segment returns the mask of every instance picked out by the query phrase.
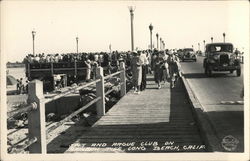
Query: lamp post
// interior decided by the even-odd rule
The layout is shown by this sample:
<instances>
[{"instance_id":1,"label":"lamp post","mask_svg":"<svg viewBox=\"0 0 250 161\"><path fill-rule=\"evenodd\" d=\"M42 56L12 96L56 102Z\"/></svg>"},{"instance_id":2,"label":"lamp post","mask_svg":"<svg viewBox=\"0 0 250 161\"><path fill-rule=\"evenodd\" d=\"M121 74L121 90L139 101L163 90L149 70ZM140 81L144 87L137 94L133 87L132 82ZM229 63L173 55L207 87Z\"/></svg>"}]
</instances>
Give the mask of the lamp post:
<instances>
[{"instance_id":1,"label":"lamp post","mask_svg":"<svg viewBox=\"0 0 250 161\"><path fill-rule=\"evenodd\" d=\"M211 43L213 43L213 37L211 37Z\"/></svg>"},{"instance_id":2,"label":"lamp post","mask_svg":"<svg viewBox=\"0 0 250 161\"><path fill-rule=\"evenodd\" d=\"M150 48L152 51L152 35L153 25L151 24L149 25L150 35Z\"/></svg>"},{"instance_id":3,"label":"lamp post","mask_svg":"<svg viewBox=\"0 0 250 161\"><path fill-rule=\"evenodd\" d=\"M110 43L109 45L110 55L112 51L112 47Z\"/></svg>"},{"instance_id":4,"label":"lamp post","mask_svg":"<svg viewBox=\"0 0 250 161\"><path fill-rule=\"evenodd\" d=\"M192 47L193 49L193 44Z\"/></svg>"},{"instance_id":5,"label":"lamp post","mask_svg":"<svg viewBox=\"0 0 250 161\"><path fill-rule=\"evenodd\" d=\"M223 35L223 40L225 44L225 38L226 34L224 32Z\"/></svg>"},{"instance_id":6,"label":"lamp post","mask_svg":"<svg viewBox=\"0 0 250 161\"><path fill-rule=\"evenodd\" d=\"M134 9L131 5L129 8L131 20L131 50L134 51L134 38L133 29L133 25L134 13L135 7Z\"/></svg>"},{"instance_id":7,"label":"lamp post","mask_svg":"<svg viewBox=\"0 0 250 161\"><path fill-rule=\"evenodd\" d=\"M204 53L205 51L205 40L203 40L204 46Z\"/></svg>"},{"instance_id":8,"label":"lamp post","mask_svg":"<svg viewBox=\"0 0 250 161\"><path fill-rule=\"evenodd\" d=\"M165 43L166 42L162 41L163 47L163 51L165 48Z\"/></svg>"},{"instance_id":9,"label":"lamp post","mask_svg":"<svg viewBox=\"0 0 250 161\"><path fill-rule=\"evenodd\" d=\"M157 40L157 50L159 50L158 42L159 34L157 32L156 36Z\"/></svg>"},{"instance_id":10,"label":"lamp post","mask_svg":"<svg viewBox=\"0 0 250 161\"><path fill-rule=\"evenodd\" d=\"M160 50L162 50L162 38L160 38Z\"/></svg>"},{"instance_id":11,"label":"lamp post","mask_svg":"<svg viewBox=\"0 0 250 161\"><path fill-rule=\"evenodd\" d=\"M78 42L79 38L77 37L76 36L76 41L77 53L78 55Z\"/></svg>"},{"instance_id":12,"label":"lamp post","mask_svg":"<svg viewBox=\"0 0 250 161\"><path fill-rule=\"evenodd\" d=\"M198 43L198 49L200 52L200 43Z\"/></svg>"},{"instance_id":13,"label":"lamp post","mask_svg":"<svg viewBox=\"0 0 250 161\"><path fill-rule=\"evenodd\" d=\"M36 31L33 30L32 32L33 44L33 55L35 55L35 43L34 45Z\"/></svg>"}]
</instances>

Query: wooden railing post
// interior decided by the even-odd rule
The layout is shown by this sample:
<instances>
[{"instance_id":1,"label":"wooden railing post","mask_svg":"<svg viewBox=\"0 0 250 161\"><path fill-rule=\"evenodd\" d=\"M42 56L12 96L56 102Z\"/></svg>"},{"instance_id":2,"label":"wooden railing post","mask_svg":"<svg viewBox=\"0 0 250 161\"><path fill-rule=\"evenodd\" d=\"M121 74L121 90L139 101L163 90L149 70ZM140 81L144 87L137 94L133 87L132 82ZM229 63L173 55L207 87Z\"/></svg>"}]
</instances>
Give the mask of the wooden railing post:
<instances>
[{"instance_id":1,"label":"wooden railing post","mask_svg":"<svg viewBox=\"0 0 250 161\"><path fill-rule=\"evenodd\" d=\"M30 146L29 147L29 152L32 153L39 153L46 154L46 138L45 119L45 108L43 90L43 82L39 80L32 80L28 85L28 103L35 103L36 106L33 107L33 111L32 109L28 114L28 123L29 139L35 138L38 140Z\"/></svg>"},{"instance_id":2,"label":"wooden railing post","mask_svg":"<svg viewBox=\"0 0 250 161\"><path fill-rule=\"evenodd\" d=\"M96 83L96 97L100 97L101 99L97 101L96 105L97 115L99 117L104 116L105 114L105 97L104 82L103 68L102 67L98 67L96 70L96 78L101 80Z\"/></svg>"},{"instance_id":3,"label":"wooden railing post","mask_svg":"<svg viewBox=\"0 0 250 161\"><path fill-rule=\"evenodd\" d=\"M120 80L122 84L121 83L121 87L120 96L123 97L126 93L126 75L125 70L126 72L125 68L125 64L126 63L122 62L120 64L120 69L121 71L120 76Z\"/></svg>"}]
</instances>

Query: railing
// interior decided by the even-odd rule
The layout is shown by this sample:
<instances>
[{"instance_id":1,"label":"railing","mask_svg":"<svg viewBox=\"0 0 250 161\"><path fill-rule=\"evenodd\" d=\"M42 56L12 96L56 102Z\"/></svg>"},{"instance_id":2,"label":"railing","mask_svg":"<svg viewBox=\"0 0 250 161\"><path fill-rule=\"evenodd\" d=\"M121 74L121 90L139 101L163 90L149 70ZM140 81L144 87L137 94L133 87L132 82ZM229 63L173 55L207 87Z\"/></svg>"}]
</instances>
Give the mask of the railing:
<instances>
[{"instance_id":1,"label":"railing","mask_svg":"<svg viewBox=\"0 0 250 161\"><path fill-rule=\"evenodd\" d=\"M29 153L46 153L47 149L46 138L46 134L52 131L66 122L76 115L95 103L96 103L96 107L97 115L99 118L105 115L105 95L111 93L114 89L113 87L105 93L105 79L107 79L119 75L120 79L120 97L124 96L126 93L126 82L125 63L121 61L120 67L120 71L114 73L104 77L103 68L99 66L96 71L96 80L87 84L79 86L72 88L65 92L48 99L45 99L43 92L43 82L38 80L34 80L29 82L28 86L29 90L28 97L28 106L23 108L19 110L12 111L8 113L8 117L12 117L17 114L21 112L28 112L28 137L18 142L25 142L23 149L29 147ZM45 104L52 101L60 98L70 94L75 91L91 86L92 85L96 85L96 98L91 101L82 107L72 113L68 116L62 120L54 124L52 124L46 127L45 116Z\"/></svg>"},{"instance_id":2,"label":"railing","mask_svg":"<svg viewBox=\"0 0 250 161\"><path fill-rule=\"evenodd\" d=\"M72 74L77 75L79 74L79 70L86 70L88 69L85 63L76 61L72 62L60 62L54 63L56 62L44 63L28 63L26 66L26 71L27 71L26 75L29 79L30 78L32 77L30 76L34 74L34 72L47 72L50 74L48 75L54 75L52 74L57 73L63 71L72 72ZM107 65L106 67L102 67L105 69L107 69ZM30 73L32 73L33 71L33 74Z\"/></svg>"}]
</instances>

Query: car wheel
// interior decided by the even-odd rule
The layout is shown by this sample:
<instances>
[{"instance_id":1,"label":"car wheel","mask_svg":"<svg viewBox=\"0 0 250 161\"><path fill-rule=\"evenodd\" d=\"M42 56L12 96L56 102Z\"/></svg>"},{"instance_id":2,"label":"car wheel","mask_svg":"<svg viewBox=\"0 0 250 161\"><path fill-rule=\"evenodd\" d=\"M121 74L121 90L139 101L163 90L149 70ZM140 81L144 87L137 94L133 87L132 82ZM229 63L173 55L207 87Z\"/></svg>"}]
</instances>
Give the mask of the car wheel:
<instances>
[{"instance_id":1,"label":"car wheel","mask_svg":"<svg viewBox=\"0 0 250 161\"><path fill-rule=\"evenodd\" d=\"M210 69L208 69L208 76L211 77L212 75L212 70Z\"/></svg>"},{"instance_id":2,"label":"car wheel","mask_svg":"<svg viewBox=\"0 0 250 161\"><path fill-rule=\"evenodd\" d=\"M210 77L212 76L212 70L208 67L210 66L206 66L205 69L205 74Z\"/></svg>"},{"instance_id":3,"label":"car wheel","mask_svg":"<svg viewBox=\"0 0 250 161\"><path fill-rule=\"evenodd\" d=\"M207 69L208 68L205 68L204 73L206 76L208 74Z\"/></svg>"},{"instance_id":4,"label":"car wheel","mask_svg":"<svg viewBox=\"0 0 250 161\"><path fill-rule=\"evenodd\" d=\"M233 72L233 70L230 70L231 75Z\"/></svg>"},{"instance_id":5,"label":"car wheel","mask_svg":"<svg viewBox=\"0 0 250 161\"><path fill-rule=\"evenodd\" d=\"M196 60L198 59L194 59L194 62L198 61Z\"/></svg>"},{"instance_id":6,"label":"car wheel","mask_svg":"<svg viewBox=\"0 0 250 161\"><path fill-rule=\"evenodd\" d=\"M239 77L241 74L241 69L237 69L236 72L237 76Z\"/></svg>"}]
</instances>

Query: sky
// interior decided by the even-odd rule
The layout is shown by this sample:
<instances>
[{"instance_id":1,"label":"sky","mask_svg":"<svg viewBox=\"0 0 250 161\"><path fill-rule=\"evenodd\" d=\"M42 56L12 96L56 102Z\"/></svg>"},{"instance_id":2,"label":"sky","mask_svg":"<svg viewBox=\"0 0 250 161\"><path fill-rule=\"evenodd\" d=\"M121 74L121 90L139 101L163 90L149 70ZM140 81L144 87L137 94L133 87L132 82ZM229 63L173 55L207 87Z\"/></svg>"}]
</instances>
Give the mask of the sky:
<instances>
[{"instance_id":1,"label":"sky","mask_svg":"<svg viewBox=\"0 0 250 161\"><path fill-rule=\"evenodd\" d=\"M245 53L249 51L249 1L80 1L52 1L54 0L46 1L17 1L13 0L11 1L1 1L1 53L4 54L6 60L11 62L22 61L27 54L32 53L32 30L36 30L35 41L35 54L43 53L47 54L76 52L76 37L79 37L79 52L92 52L109 51L109 43L112 47L112 50L125 51L131 50L130 17L128 6L132 6L136 7L134 13L134 46L140 49L148 49L150 42L150 37L149 26L151 22L153 26L153 42L156 47L156 33L158 33L165 43L167 48L181 48L194 46L195 51L198 49L198 42L202 50L204 48L203 41L210 42L212 36L215 42L223 42L222 32L226 32L226 41L234 44L234 46Z\"/></svg>"}]
</instances>

